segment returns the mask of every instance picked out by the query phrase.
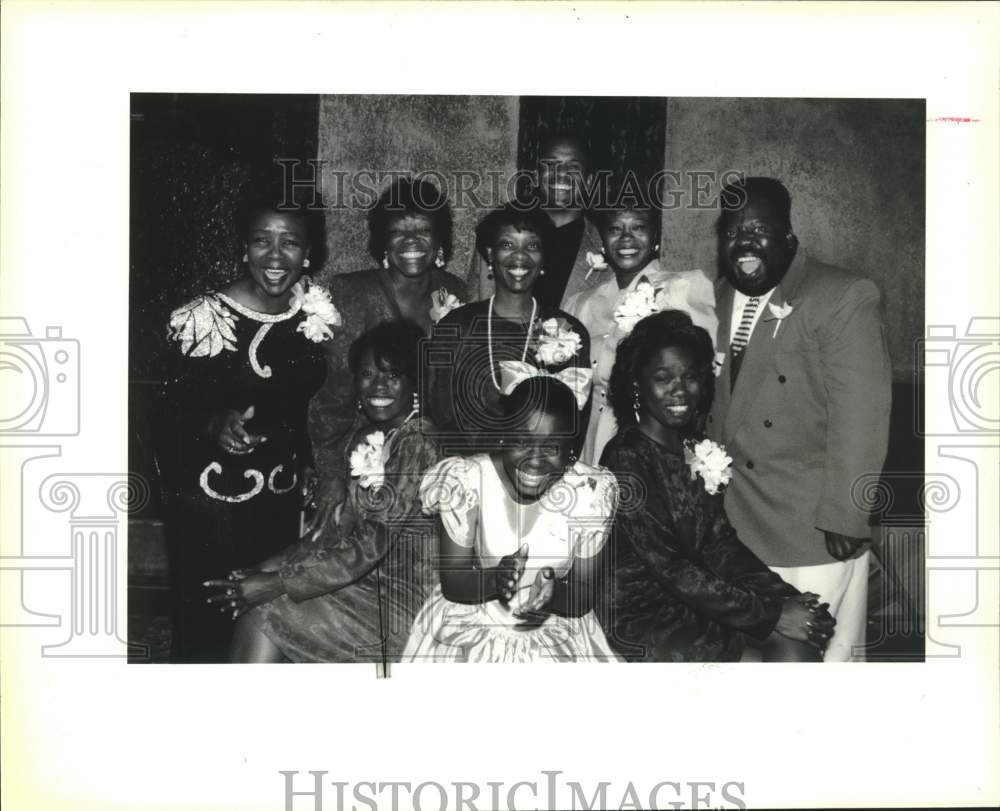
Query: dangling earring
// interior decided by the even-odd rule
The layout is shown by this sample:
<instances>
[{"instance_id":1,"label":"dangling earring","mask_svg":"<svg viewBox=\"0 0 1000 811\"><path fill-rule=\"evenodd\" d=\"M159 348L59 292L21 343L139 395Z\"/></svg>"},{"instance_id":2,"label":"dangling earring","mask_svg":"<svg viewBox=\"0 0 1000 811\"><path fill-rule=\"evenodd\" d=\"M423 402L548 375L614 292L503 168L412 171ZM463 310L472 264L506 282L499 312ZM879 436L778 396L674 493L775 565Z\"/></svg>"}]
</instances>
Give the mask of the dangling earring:
<instances>
[{"instance_id":1,"label":"dangling earring","mask_svg":"<svg viewBox=\"0 0 1000 811\"><path fill-rule=\"evenodd\" d=\"M363 407L361 399L358 399L357 404L357 409L360 413L361 412L363 411Z\"/></svg>"},{"instance_id":2,"label":"dangling earring","mask_svg":"<svg viewBox=\"0 0 1000 811\"><path fill-rule=\"evenodd\" d=\"M444 267L446 263L444 255L443 247L439 247L437 253L435 260L434 260L436 267L440 268Z\"/></svg>"},{"instance_id":3,"label":"dangling earring","mask_svg":"<svg viewBox=\"0 0 1000 811\"><path fill-rule=\"evenodd\" d=\"M493 267L492 263L488 263L487 268L487 279L492 280L494 279L493 271Z\"/></svg>"},{"instance_id":4,"label":"dangling earring","mask_svg":"<svg viewBox=\"0 0 1000 811\"><path fill-rule=\"evenodd\" d=\"M657 244L654 245L653 251L655 254L659 254L660 250L660 246L658 242Z\"/></svg>"},{"instance_id":5,"label":"dangling earring","mask_svg":"<svg viewBox=\"0 0 1000 811\"><path fill-rule=\"evenodd\" d=\"M388 270L389 268L389 263L387 251L385 251L383 256L382 265L384 269Z\"/></svg>"},{"instance_id":6,"label":"dangling earring","mask_svg":"<svg viewBox=\"0 0 1000 811\"><path fill-rule=\"evenodd\" d=\"M419 411L420 405L419 394L414 390L412 397L412 411L414 412Z\"/></svg>"},{"instance_id":7,"label":"dangling earring","mask_svg":"<svg viewBox=\"0 0 1000 811\"><path fill-rule=\"evenodd\" d=\"M569 460L570 466L574 465L578 461L578 457L576 451L571 451L569 455Z\"/></svg>"},{"instance_id":8,"label":"dangling earring","mask_svg":"<svg viewBox=\"0 0 1000 811\"><path fill-rule=\"evenodd\" d=\"M635 418L637 425L640 421L639 413L640 405L640 396L638 387L634 387L633 400L633 410Z\"/></svg>"},{"instance_id":9,"label":"dangling earring","mask_svg":"<svg viewBox=\"0 0 1000 811\"><path fill-rule=\"evenodd\" d=\"M243 254L242 261L245 264L249 263L248 262L248 255L246 252Z\"/></svg>"},{"instance_id":10,"label":"dangling earring","mask_svg":"<svg viewBox=\"0 0 1000 811\"><path fill-rule=\"evenodd\" d=\"M310 261L307 257L303 260L302 267L305 268L309 268L310 266Z\"/></svg>"},{"instance_id":11,"label":"dangling earring","mask_svg":"<svg viewBox=\"0 0 1000 811\"><path fill-rule=\"evenodd\" d=\"M544 276L545 275L545 271L543 267L541 270L540 268L539 274L540 276Z\"/></svg>"}]
</instances>

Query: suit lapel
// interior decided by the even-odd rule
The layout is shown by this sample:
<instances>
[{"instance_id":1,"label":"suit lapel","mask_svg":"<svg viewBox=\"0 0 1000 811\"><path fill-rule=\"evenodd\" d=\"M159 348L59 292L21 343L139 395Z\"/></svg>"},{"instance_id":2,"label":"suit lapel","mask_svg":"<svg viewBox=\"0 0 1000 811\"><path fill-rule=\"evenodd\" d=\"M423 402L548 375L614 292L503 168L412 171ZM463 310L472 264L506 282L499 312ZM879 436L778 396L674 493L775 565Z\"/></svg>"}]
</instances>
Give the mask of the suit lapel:
<instances>
[{"instance_id":1,"label":"suit lapel","mask_svg":"<svg viewBox=\"0 0 1000 811\"><path fill-rule=\"evenodd\" d=\"M602 246L600 235L595 225L585 216L584 230L576 257L561 302L560 307L565 310L565 305L572 296L597 284L608 277L604 274L611 273L610 269L603 271L595 271L589 274L590 266L587 260L587 253L600 253Z\"/></svg>"},{"instance_id":2,"label":"suit lapel","mask_svg":"<svg viewBox=\"0 0 1000 811\"><path fill-rule=\"evenodd\" d=\"M777 345L774 335L777 319L771 311L772 306L776 308L782 306L794 295L804 275L806 262L804 253L800 250L797 254L784 278L772 294L754 328L746 348L734 391L729 391L729 359L728 336L730 317L732 310L732 289L727 282L728 298L728 312L723 323L720 304L720 338L725 330L727 360L723 371L724 385L730 395L724 428L725 436L731 437L744 420L755 400L761 384L772 367Z\"/></svg>"}]
</instances>

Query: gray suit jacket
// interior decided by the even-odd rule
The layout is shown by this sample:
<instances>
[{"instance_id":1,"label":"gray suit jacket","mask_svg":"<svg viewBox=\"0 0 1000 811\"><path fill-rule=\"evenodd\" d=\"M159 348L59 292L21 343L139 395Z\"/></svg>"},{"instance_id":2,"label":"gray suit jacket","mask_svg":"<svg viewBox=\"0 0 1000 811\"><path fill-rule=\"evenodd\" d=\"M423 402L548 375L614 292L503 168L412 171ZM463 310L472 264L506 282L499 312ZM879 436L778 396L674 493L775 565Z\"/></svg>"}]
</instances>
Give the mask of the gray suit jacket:
<instances>
[{"instance_id":1,"label":"gray suit jacket","mask_svg":"<svg viewBox=\"0 0 1000 811\"><path fill-rule=\"evenodd\" d=\"M800 250L785 277L773 293L749 340L734 390L730 391L730 328L734 289L722 279L716 292L719 321L718 350L725 355L717 379L717 389L708 424L709 436L723 444L733 459L733 480L725 492L725 509L741 540L762 560L772 566L806 566L834 562L825 547L824 529L855 537L869 537L869 520L860 491L865 477L880 474L887 448L891 391L891 366L883 331L878 288L867 278L807 258ZM787 304L793 309L782 321L771 310Z\"/></svg>"},{"instance_id":2,"label":"gray suit jacket","mask_svg":"<svg viewBox=\"0 0 1000 811\"><path fill-rule=\"evenodd\" d=\"M590 267L586 260L587 252L598 253L602 250L602 242L597 228L590 220L586 218L584 231L574 264L560 303L560 308L565 310L567 301L574 295L600 282L604 278L598 270L588 275ZM470 302L489 298L494 292L494 282L488 278L488 264L473 247L467 286Z\"/></svg>"}]
</instances>

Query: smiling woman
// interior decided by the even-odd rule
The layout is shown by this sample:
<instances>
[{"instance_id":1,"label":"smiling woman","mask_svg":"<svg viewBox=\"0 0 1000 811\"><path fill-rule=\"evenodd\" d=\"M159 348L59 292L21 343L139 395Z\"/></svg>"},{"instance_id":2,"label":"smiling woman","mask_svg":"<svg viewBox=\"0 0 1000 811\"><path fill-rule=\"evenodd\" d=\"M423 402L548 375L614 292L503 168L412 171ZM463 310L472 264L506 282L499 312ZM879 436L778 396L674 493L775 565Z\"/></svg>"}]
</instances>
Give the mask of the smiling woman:
<instances>
[{"instance_id":1,"label":"smiling woman","mask_svg":"<svg viewBox=\"0 0 1000 811\"><path fill-rule=\"evenodd\" d=\"M500 371L503 362L530 364L555 372L570 367L588 368L589 340L585 330L577 319L535 297L534 291L546 272L549 244L554 228L548 216L536 208L510 204L489 214L479 225L477 239L497 292L488 299L452 310L436 324L427 353L432 416L458 451L473 453L493 449L507 425L500 401L501 388ZM574 433L585 423L585 416L574 414ZM565 351L549 352L554 341L565 345Z\"/></svg>"},{"instance_id":2,"label":"smiling woman","mask_svg":"<svg viewBox=\"0 0 1000 811\"><path fill-rule=\"evenodd\" d=\"M306 403L323 381L322 345L340 323L340 315L324 290L310 286L308 271L322 260L323 213L293 204L280 191L247 205L240 219L244 274L221 289L200 296L171 313L167 333L174 350L166 377L171 456L163 459L168 513L166 522L174 600L173 661L218 662L227 657L231 628L228 617L206 605L202 580L266 558L297 533L301 483L312 460L306 430Z\"/></svg>"},{"instance_id":3,"label":"smiling woman","mask_svg":"<svg viewBox=\"0 0 1000 811\"><path fill-rule=\"evenodd\" d=\"M309 429L320 477L316 496L320 506L307 528L316 531L331 520L334 510L345 501L348 492L342 464L345 445L362 423L353 394L353 374L348 364L349 348L358 337L382 323L404 319L417 325L424 334L429 334L440 294L465 301L465 284L445 269L452 250L452 214L445 194L428 181L401 178L387 187L369 213L369 252L378 265L374 269L332 276L329 283L331 294L343 313L343 325L325 347L327 372L326 383L312 400L309 411Z\"/></svg>"}]
</instances>

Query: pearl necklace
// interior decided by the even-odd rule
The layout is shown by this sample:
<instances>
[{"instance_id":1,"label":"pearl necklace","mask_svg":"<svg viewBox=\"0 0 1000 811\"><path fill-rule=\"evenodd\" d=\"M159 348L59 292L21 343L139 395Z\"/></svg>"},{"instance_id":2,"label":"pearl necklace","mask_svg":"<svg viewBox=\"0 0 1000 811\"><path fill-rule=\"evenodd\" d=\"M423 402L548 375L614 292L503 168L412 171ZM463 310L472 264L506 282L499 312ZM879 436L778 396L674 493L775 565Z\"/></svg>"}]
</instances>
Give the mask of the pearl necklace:
<instances>
[{"instance_id":1,"label":"pearl necklace","mask_svg":"<svg viewBox=\"0 0 1000 811\"><path fill-rule=\"evenodd\" d=\"M495 296L489 298L487 329L489 361L492 381L497 390L501 392L501 387L496 375L492 343L492 324L494 300ZM537 302L532 296L532 311L528 326L525 342L522 353L521 362L525 362L530 341L532 330L537 312Z\"/></svg>"}]
</instances>

